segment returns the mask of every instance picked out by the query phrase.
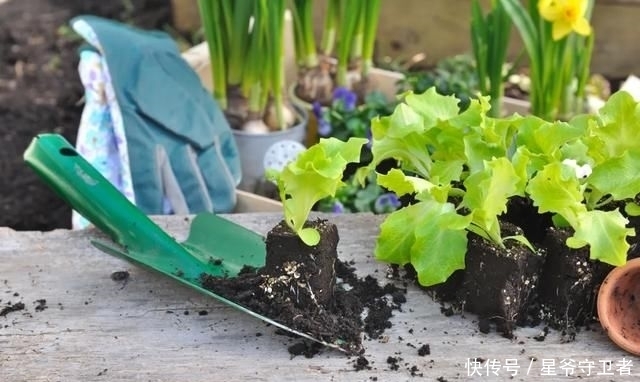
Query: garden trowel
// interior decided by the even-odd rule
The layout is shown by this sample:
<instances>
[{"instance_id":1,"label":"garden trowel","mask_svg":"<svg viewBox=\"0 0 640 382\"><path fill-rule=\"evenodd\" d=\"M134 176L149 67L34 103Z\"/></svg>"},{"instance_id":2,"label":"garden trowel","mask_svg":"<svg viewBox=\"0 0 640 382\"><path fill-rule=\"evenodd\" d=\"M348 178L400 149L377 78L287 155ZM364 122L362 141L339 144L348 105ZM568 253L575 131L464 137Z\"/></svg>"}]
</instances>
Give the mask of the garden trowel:
<instances>
[{"instance_id":1,"label":"garden trowel","mask_svg":"<svg viewBox=\"0 0 640 382\"><path fill-rule=\"evenodd\" d=\"M24 154L25 161L48 185L72 207L111 238L117 245L100 241L91 242L102 251L150 268L237 309L294 334L340 350L338 345L325 342L286 326L235 303L202 287L199 281L202 274L223 277L235 277L244 266L259 268L264 266L266 254L265 242L262 236L215 214L207 213L198 214L192 222L187 240L181 243L169 235L133 204L92 166L80 156L65 138L57 134L44 134L36 136Z\"/></svg>"}]
</instances>

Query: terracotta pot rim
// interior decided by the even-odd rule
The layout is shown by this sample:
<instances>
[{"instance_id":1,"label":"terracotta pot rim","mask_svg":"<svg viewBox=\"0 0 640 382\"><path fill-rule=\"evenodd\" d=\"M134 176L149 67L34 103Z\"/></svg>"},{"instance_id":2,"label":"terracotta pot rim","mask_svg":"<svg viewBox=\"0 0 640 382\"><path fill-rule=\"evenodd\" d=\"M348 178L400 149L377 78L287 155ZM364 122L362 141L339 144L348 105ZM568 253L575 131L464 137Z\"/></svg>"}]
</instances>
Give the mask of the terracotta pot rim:
<instances>
[{"instance_id":1,"label":"terracotta pot rim","mask_svg":"<svg viewBox=\"0 0 640 382\"><path fill-rule=\"evenodd\" d=\"M640 278L640 258L636 258L628 261L624 266L614 268L607 276L599 288L597 299L597 307L598 317L602 327L612 341L622 349L634 355L640 355L640 341L631 339L623 334L622 322L613 315L609 314L613 308L610 306L616 302L618 291L618 283L627 278L630 273L635 274ZM640 338L640 333L635 337ZM640 332L640 326L636 330Z\"/></svg>"}]
</instances>

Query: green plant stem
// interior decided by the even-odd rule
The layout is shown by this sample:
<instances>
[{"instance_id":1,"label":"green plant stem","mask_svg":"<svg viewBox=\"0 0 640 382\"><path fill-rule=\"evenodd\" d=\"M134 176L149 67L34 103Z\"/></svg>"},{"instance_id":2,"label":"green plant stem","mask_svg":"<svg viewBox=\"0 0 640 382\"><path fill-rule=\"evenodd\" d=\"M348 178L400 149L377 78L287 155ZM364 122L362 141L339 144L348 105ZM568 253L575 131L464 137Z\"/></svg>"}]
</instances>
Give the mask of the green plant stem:
<instances>
[{"instance_id":1,"label":"green plant stem","mask_svg":"<svg viewBox=\"0 0 640 382\"><path fill-rule=\"evenodd\" d=\"M489 40L488 33L488 22L485 21L479 1L480 0L473 0L472 5L472 10L471 25L470 29L471 35L472 50L474 55L476 70L478 76L479 82L478 84L481 94L487 94L488 92L489 85L486 80L487 78L487 71L488 51L487 44Z\"/></svg>"},{"instance_id":2,"label":"green plant stem","mask_svg":"<svg viewBox=\"0 0 640 382\"><path fill-rule=\"evenodd\" d=\"M365 79L369 74L370 70L373 66L373 58L376 38L381 6L381 0L368 0L363 3L365 9L364 14L364 26L362 42L362 75Z\"/></svg>"},{"instance_id":3,"label":"green plant stem","mask_svg":"<svg viewBox=\"0 0 640 382\"><path fill-rule=\"evenodd\" d=\"M350 55L350 62L359 62L362 58L363 45L363 41L365 21L366 2L370 0L365 1L361 2L361 6L358 11L358 15L355 30L352 39Z\"/></svg>"},{"instance_id":4,"label":"green plant stem","mask_svg":"<svg viewBox=\"0 0 640 382\"><path fill-rule=\"evenodd\" d=\"M225 25L221 3L207 0L199 0L198 3L204 31L208 46L211 63L211 68L213 83L213 97L218 103L222 110L226 110L228 105L227 97L226 68L227 57L223 42L223 37Z\"/></svg>"},{"instance_id":5,"label":"green plant stem","mask_svg":"<svg viewBox=\"0 0 640 382\"><path fill-rule=\"evenodd\" d=\"M591 61L594 46L595 36L593 31L591 34L584 39L584 44L582 49L578 49L579 53L576 54L577 58L577 73L579 74L576 92L576 102L577 100L576 110L581 113L584 109L584 102L586 98L586 89L588 81L589 81Z\"/></svg>"},{"instance_id":6,"label":"green plant stem","mask_svg":"<svg viewBox=\"0 0 640 382\"><path fill-rule=\"evenodd\" d=\"M294 42L298 44L295 51L298 55L297 61L307 68L311 68L316 67L319 63L313 27L313 0L293 0L292 9L294 24Z\"/></svg>"},{"instance_id":7,"label":"green plant stem","mask_svg":"<svg viewBox=\"0 0 640 382\"><path fill-rule=\"evenodd\" d=\"M506 11L510 16L519 31L529 57L529 61L531 84L530 97L532 114L549 121L555 120L559 117L567 119L576 113L582 112L586 84L589 76L589 68L593 47L593 33L586 38L579 36L574 33L558 41L553 40L551 23L543 19L539 13L537 6L538 1L530 1L527 9L517 0L500 0ZM585 16L589 21L594 3L590 0Z\"/></svg>"},{"instance_id":8,"label":"green plant stem","mask_svg":"<svg viewBox=\"0 0 640 382\"><path fill-rule=\"evenodd\" d=\"M261 115L266 106L269 92L270 81L269 81L271 61L267 59L266 41L267 39L266 34L268 10L267 0L256 0L256 7L254 11L254 19L253 26L250 33L246 64L243 77L243 89L247 90L249 94L248 99L248 105L250 113Z\"/></svg>"},{"instance_id":9,"label":"green plant stem","mask_svg":"<svg viewBox=\"0 0 640 382\"><path fill-rule=\"evenodd\" d=\"M321 51L323 55L330 56L335 48L336 41L337 27L339 18L340 0L327 0L327 5L321 43Z\"/></svg>"},{"instance_id":10,"label":"green plant stem","mask_svg":"<svg viewBox=\"0 0 640 382\"><path fill-rule=\"evenodd\" d=\"M269 53L268 57L272 60L270 65L271 91L273 98L276 115L277 124L280 129L284 129L287 127L283 116L284 102L284 94L283 90L284 84L284 30L285 0L269 0L268 35L266 48Z\"/></svg>"},{"instance_id":11,"label":"green plant stem","mask_svg":"<svg viewBox=\"0 0 640 382\"><path fill-rule=\"evenodd\" d=\"M581 113L584 109L584 101L586 98L586 87L589 80L590 74L591 61L594 47L595 37L595 33L593 30L590 35L585 37L581 37L577 43L576 48L577 52L575 53L577 58L576 71L578 78L576 93L576 99L577 101L576 110ZM587 20L591 20L595 0L589 0L588 7L586 13ZM580 49L580 44L582 44L583 49Z\"/></svg>"},{"instance_id":12,"label":"green plant stem","mask_svg":"<svg viewBox=\"0 0 640 382\"><path fill-rule=\"evenodd\" d=\"M249 25L255 2L254 0L222 0L223 3L234 3L229 5L233 7L231 22L231 34L229 40L229 47L227 51L229 52L228 71L228 85L231 86L239 85L242 80L245 56L249 40Z\"/></svg>"},{"instance_id":13,"label":"green plant stem","mask_svg":"<svg viewBox=\"0 0 640 382\"><path fill-rule=\"evenodd\" d=\"M360 16L359 13L362 8L361 4L363 0L348 0L343 3L341 14L341 22L339 32L337 66L337 75L336 82L338 86L348 86L347 75L351 49L358 22Z\"/></svg>"},{"instance_id":14,"label":"green plant stem","mask_svg":"<svg viewBox=\"0 0 640 382\"><path fill-rule=\"evenodd\" d=\"M297 8L296 4L292 1L290 1L290 6L293 22L293 27L294 49L295 57L298 67L305 67L304 56L305 56L304 51L305 51L304 44L305 44L302 31L302 23L299 10Z\"/></svg>"}]
</instances>

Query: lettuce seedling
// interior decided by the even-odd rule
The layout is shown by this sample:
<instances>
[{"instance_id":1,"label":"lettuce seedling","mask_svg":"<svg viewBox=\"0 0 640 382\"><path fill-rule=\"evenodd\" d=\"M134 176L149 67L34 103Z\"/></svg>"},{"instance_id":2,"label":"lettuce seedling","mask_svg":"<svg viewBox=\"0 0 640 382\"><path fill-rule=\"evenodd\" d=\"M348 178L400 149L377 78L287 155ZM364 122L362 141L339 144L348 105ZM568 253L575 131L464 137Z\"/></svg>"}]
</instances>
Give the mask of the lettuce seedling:
<instances>
[{"instance_id":1,"label":"lettuce seedling","mask_svg":"<svg viewBox=\"0 0 640 382\"><path fill-rule=\"evenodd\" d=\"M534 116L488 117L489 98L474 99L467 110L460 112L456 97L438 95L433 88L422 94L407 93L392 115L372 120L372 144L373 162L357 174L362 178L382 161L391 157L401 165L385 174L376 173L378 184L402 196L407 194L414 195L415 203L390 214L382 224L374 254L379 260L402 265L411 263L417 271L419 283L426 286L444 282L455 270L464 269L468 232L473 232L501 247L506 239L514 239L533 248L523 236L501 237L499 216L506 212L509 199L514 196L531 198L539 213L552 212L556 226L570 226L575 231L566 244L573 249L589 246L590 258L616 266L625 263L629 246L627 238L636 234L618 207L623 207L628 216L640 216L640 207L636 202L640 193L640 176L636 173L640 165L640 106L625 92L615 93L597 115L580 115L568 122L548 122Z\"/></svg>"},{"instance_id":2,"label":"lettuce seedling","mask_svg":"<svg viewBox=\"0 0 640 382\"><path fill-rule=\"evenodd\" d=\"M414 194L417 202L390 214L382 224L375 251L376 259L402 265L411 263L417 272L419 282L426 286L444 282L455 270L464 268L467 245L467 232L471 231L503 248L505 239L514 239L531 246L524 236L502 237L498 216L506 212L509 197L524 195L526 183L526 170L517 166L509 159L517 129L513 126L517 118L500 120L489 118L486 113L490 108L488 98L474 99L465 111L461 112L456 97L440 95L432 88L421 94L408 93L390 116L377 118L372 121L372 145L373 161L369 167L358 174L362 177L368 171L373 171L382 160L393 157L401 166L384 174L377 174L377 183L399 195Z\"/></svg>"},{"instance_id":3,"label":"lettuce seedling","mask_svg":"<svg viewBox=\"0 0 640 382\"><path fill-rule=\"evenodd\" d=\"M527 187L527 193L541 212L550 212L556 215L555 222L559 225L570 225L576 233L566 241L569 247L579 248L589 245L591 259L598 260L617 266L625 264L629 247L626 237L635 235L634 229L627 228L628 221L616 206L623 207L629 216L640 216L640 209L635 200L640 191L640 177L637 172L640 167L640 107L627 92L618 92L610 97L598 114L578 116L570 121L550 123L533 118L518 138L522 151L529 150L527 155L538 158L534 174Z\"/></svg>"},{"instance_id":4,"label":"lettuce seedling","mask_svg":"<svg viewBox=\"0 0 640 382\"><path fill-rule=\"evenodd\" d=\"M326 197L334 196L339 188L343 186L342 177L348 163L359 162L361 149L369 141L364 138L358 138L354 137L345 142L334 138L324 138L300 154L295 160L291 162L281 171L271 170L267 172L267 178L276 184L283 204L285 221L292 231L296 233L304 243L310 246L317 245L320 239L320 235L316 229L304 226L313 207L318 201Z\"/></svg>"}]
</instances>

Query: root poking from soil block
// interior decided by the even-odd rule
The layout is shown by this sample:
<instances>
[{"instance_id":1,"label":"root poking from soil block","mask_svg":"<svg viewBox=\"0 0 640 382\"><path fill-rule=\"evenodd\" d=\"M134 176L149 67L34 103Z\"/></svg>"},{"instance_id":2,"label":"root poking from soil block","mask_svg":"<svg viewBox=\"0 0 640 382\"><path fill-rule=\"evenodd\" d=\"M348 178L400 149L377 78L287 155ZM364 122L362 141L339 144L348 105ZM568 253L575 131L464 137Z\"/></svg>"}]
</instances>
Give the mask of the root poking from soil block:
<instances>
[{"instance_id":1,"label":"root poking from soil block","mask_svg":"<svg viewBox=\"0 0 640 382\"><path fill-rule=\"evenodd\" d=\"M327 343L339 345L347 354L359 354L362 350L362 336L365 331L370 338L376 338L387 328L391 326L390 319L393 309L398 309L402 303L405 291L389 284L383 287L371 276L358 278L353 267L337 259L336 247L339 239L337 228L325 220L319 219L308 224L320 230L321 240L317 246L308 247L281 222L268 233L266 241L267 247L267 257L265 267L258 269L245 269L235 278L221 278L203 275L201 280L203 287L279 323ZM289 346L290 354L310 357L322 349L313 344ZM365 309L367 314L363 321Z\"/></svg>"},{"instance_id":2,"label":"root poking from soil block","mask_svg":"<svg viewBox=\"0 0 640 382\"><path fill-rule=\"evenodd\" d=\"M514 240L505 241L506 248L499 248L476 234L469 234L468 252L466 257L464 278L458 297L464 309L478 315L481 319L490 319L496 323L499 331L506 337L511 338L516 324L522 323L527 320L529 307L534 298L539 273L543 263L544 257L539 253L532 252L529 248ZM503 236L522 234L521 230L517 227L507 223L503 223Z\"/></svg>"},{"instance_id":3,"label":"root poking from soil block","mask_svg":"<svg viewBox=\"0 0 640 382\"><path fill-rule=\"evenodd\" d=\"M315 247L310 247L303 243L289 228L284 222L279 223L267 234L266 243L267 252L265 267L259 272L267 277L266 288L270 288L272 283L283 283L292 290L295 305L303 307L312 304L325 306L332 298L336 280L335 269L335 262L337 258L337 246L339 238L336 226L324 220L316 220L309 225L321 232L321 240ZM286 275L287 281L281 278Z\"/></svg>"}]
</instances>

